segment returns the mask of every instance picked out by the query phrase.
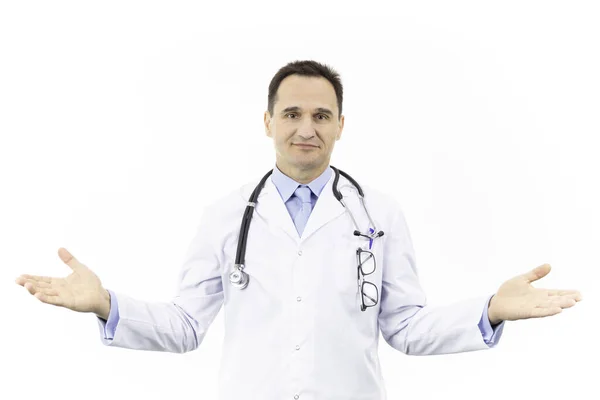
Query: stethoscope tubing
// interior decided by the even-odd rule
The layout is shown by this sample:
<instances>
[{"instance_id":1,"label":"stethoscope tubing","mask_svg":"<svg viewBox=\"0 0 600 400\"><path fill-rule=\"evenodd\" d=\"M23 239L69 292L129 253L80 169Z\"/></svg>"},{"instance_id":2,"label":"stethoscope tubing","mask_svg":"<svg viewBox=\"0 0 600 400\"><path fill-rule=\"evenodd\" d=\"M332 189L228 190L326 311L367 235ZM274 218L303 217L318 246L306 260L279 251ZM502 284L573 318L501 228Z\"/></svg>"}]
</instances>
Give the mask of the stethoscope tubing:
<instances>
[{"instance_id":1,"label":"stethoscope tubing","mask_svg":"<svg viewBox=\"0 0 600 400\"><path fill-rule=\"evenodd\" d=\"M372 220L364 203L364 194L362 189L358 183L349 175L343 171L338 169L333 166L329 166L333 169L335 175L332 187L333 193L336 198L344 207L349 213L355 227L354 235L365 237L371 239L376 237L383 236L384 232L380 231L376 232L375 225ZM242 219L234 266L234 270L230 275L230 281L233 286L241 289L245 289L249 282L249 277L247 273L243 271L245 258L246 245L250 224L257 201L259 195L266 181L273 171L273 169L266 173L251 194ZM359 231L358 226L351 212L344 202L342 193L337 189L340 174L350 181L356 187L360 201L366 213L370 223L373 226L372 233L368 235L363 234Z\"/></svg>"}]
</instances>

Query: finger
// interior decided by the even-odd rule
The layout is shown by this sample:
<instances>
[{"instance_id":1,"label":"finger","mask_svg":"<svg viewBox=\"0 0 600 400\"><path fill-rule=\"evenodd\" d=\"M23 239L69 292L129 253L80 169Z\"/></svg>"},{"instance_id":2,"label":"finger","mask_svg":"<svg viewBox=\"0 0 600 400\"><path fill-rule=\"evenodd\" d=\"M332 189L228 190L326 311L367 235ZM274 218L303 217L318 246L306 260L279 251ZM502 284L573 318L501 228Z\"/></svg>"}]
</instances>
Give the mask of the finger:
<instances>
[{"instance_id":1,"label":"finger","mask_svg":"<svg viewBox=\"0 0 600 400\"><path fill-rule=\"evenodd\" d=\"M34 295L37 299L45 303L57 306L64 306L64 304L59 296L55 294L51 294L52 292L39 291L34 294Z\"/></svg>"},{"instance_id":2,"label":"finger","mask_svg":"<svg viewBox=\"0 0 600 400\"><path fill-rule=\"evenodd\" d=\"M558 307L537 307L532 310L531 317L539 318L540 317L545 317L554 315L558 314L562 312L562 308Z\"/></svg>"},{"instance_id":3,"label":"finger","mask_svg":"<svg viewBox=\"0 0 600 400\"><path fill-rule=\"evenodd\" d=\"M29 292L30 294L34 295L39 292L40 292L52 295L58 295L58 291L57 289L50 286L42 287L34 283L30 282L26 282L24 286Z\"/></svg>"},{"instance_id":4,"label":"finger","mask_svg":"<svg viewBox=\"0 0 600 400\"><path fill-rule=\"evenodd\" d=\"M569 308L573 306L577 303L575 299L568 297L555 297L540 303L538 307L547 308L552 308L556 307L565 308Z\"/></svg>"},{"instance_id":5,"label":"finger","mask_svg":"<svg viewBox=\"0 0 600 400\"><path fill-rule=\"evenodd\" d=\"M54 286L54 285L44 282L31 280L27 280L23 283L22 287L23 286L27 283L29 283L34 286L32 287L41 288L53 288Z\"/></svg>"},{"instance_id":6,"label":"finger","mask_svg":"<svg viewBox=\"0 0 600 400\"><path fill-rule=\"evenodd\" d=\"M59 297L59 291L55 289L48 288L44 288L42 289L37 289L36 293L41 293L47 296Z\"/></svg>"},{"instance_id":7,"label":"finger","mask_svg":"<svg viewBox=\"0 0 600 400\"><path fill-rule=\"evenodd\" d=\"M23 286L28 290L31 295L35 294L37 290L36 287L35 283L30 282L26 282Z\"/></svg>"},{"instance_id":8,"label":"finger","mask_svg":"<svg viewBox=\"0 0 600 400\"><path fill-rule=\"evenodd\" d=\"M52 282L54 278L50 277L43 276L39 276L26 274L23 274L16 278L15 282L21 285L22 286L25 282L29 280L39 282L52 283Z\"/></svg>"},{"instance_id":9,"label":"finger","mask_svg":"<svg viewBox=\"0 0 600 400\"><path fill-rule=\"evenodd\" d=\"M570 293L572 294L567 294L562 296L565 297L573 299L577 302L581 301L582 299L582 297L580 293Z\"/></svg>"},{"instance_id":10,"label":"finger","mask_svg":"<svg viewBox=\"0 0 600 400\"><path fill-rule=\"evenodd\" d=\"M555 304L561 307L562 308L569 308L574 306L577 302L575 299L564 297L560 298Z\"/></svg>"},{"instance_id":11,"label":"finger","mask_svg":"<svg viewBox=\"0 0 600 400\"><path fill-rule=\"evenodd\" d=\"M64 248L60 247L58 251L58 254L62 261L66 264L72 269L74 270L74 271L83 266L69 251Z\"/></svg>"},{"instance_id":12,"label":"finger","mask_svg":"<svg viewBox=\"0 0 600 400\"><path fill-rule=\"evenodd\" d=\"M544 264L540 266L539 266L524 274L521 276L528 282L533 282L545 276L550 272L551 268L550 264Z\"/></svg>"},{"instance_id":13,"label":"finger","mask_svg":"<svg viewBox=\"0 0 600 400\"><path fill-rule=\"evenodd\" d=\"M570 296L577 300L578 301L582 300L582 296L580 292L576 290L548 290L548 295L551 296Z\"/></svg>"}]
</instances>

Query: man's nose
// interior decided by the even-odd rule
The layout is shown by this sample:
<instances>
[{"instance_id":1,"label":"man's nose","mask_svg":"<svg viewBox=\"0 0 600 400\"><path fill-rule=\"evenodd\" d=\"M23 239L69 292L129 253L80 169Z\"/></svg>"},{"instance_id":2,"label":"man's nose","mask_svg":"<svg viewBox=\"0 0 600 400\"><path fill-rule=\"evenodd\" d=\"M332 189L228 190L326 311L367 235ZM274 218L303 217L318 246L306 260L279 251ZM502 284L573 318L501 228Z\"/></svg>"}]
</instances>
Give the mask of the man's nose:
<instances>
[{"instance_id":1,"label":"man's nose","mask_svg":"<svg viewBox=\"0 0 600 400\"><path fill-rule=\"evenodd\" d=\"M315 134L316 133L311 118L307 118L303 119L302 123L298 130L298 135L304 138L304 139L308 139L312 138Z\"/></svg>"}]
</instances>

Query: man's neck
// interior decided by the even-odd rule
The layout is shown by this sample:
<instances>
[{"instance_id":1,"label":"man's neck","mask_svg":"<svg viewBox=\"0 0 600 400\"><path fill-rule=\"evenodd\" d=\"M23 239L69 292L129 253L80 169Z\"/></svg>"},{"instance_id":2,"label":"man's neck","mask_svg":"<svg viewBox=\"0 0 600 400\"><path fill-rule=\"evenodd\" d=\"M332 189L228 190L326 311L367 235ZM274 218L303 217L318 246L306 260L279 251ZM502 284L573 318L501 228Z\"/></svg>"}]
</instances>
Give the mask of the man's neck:
<instances>
[{"instance_id":1,"label":"man's neck","mask_svg":"<svg viewBox=\"0 0 600 400\"><path fill-rule=\"evenodd\" d=\"M321 175L325 171L328 166L328 162L318 168L314 169L307 170L295 168L292 166L286 166L276 163L277 168L284 174L294 180L302 184L307 184L311 182Z\"/></svg>"}]
</instances>

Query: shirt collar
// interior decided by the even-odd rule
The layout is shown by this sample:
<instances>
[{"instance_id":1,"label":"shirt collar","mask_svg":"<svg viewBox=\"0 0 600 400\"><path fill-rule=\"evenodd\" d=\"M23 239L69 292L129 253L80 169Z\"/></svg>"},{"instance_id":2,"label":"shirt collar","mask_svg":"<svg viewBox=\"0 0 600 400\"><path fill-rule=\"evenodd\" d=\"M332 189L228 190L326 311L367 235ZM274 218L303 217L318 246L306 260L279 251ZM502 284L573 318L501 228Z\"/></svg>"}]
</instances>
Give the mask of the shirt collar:
<instances>
[{"instance_id":1,"label":"shirt collar","mask_svg":"<svg viewBox=\"0 0 600 400\"><path fill-rule=\"evenodd\" d=\"M276 164L272 174L272 181L278 190L282 199L285 204L294 193L297 187L301 184L281 172ZM309 183L307 185L316 196L319 197L325 185L329 180L333 170L328 166L322 174Z\"/></svg>"}]
</instances>

